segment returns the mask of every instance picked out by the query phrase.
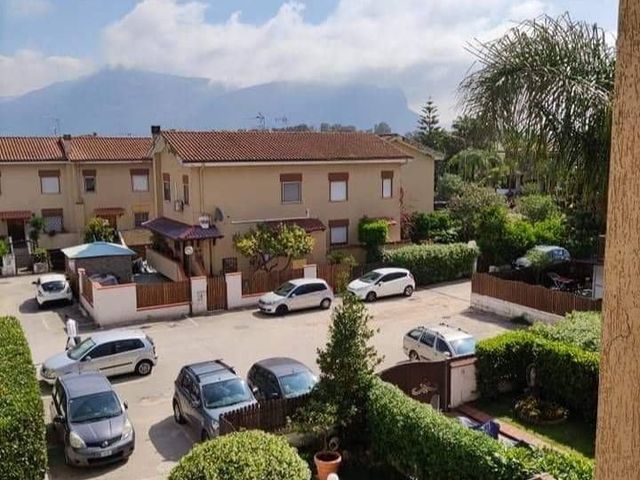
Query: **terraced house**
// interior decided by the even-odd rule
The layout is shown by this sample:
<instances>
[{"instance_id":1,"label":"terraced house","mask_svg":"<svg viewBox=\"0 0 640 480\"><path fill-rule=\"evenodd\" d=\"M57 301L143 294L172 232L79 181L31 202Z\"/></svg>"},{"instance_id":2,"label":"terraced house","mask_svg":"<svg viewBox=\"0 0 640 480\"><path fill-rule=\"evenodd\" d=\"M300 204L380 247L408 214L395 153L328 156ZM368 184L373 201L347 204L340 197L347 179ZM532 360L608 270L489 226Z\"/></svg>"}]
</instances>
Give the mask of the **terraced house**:
<instances>
[{"instance_id":1,"label":"terraced house","mask_svg":"<svg viewBox=\"0 0 640 480\"><path fill-rule=\"evenodd\" d=\"M328 250L351 248L357 253L357 229L359 220L364 216L388 220L390 227L389 242L399 242L403 197L420 198L419 206L430 211L433 205L433 170L435 157L421 151L419 158L407 148L398 148L394 143L401 138L387 139L368 133L269 132L265 131L227 132L162 131L159 127L152 127L154 169L159 192L156 197L158 217L144 225L164 240L164 253L178 260L186 270L200 274L213 274L241 269L246 265L233 248L233 236L261 223L276 225L283 222L299 225L314 237L316 245L308 261L324 262ZM411 180L410 193L405 187L409 178L422 175L422 183ZM193 247L194 254L188 259L184 254L186 245Z\"/></svg>"}]
</instances>

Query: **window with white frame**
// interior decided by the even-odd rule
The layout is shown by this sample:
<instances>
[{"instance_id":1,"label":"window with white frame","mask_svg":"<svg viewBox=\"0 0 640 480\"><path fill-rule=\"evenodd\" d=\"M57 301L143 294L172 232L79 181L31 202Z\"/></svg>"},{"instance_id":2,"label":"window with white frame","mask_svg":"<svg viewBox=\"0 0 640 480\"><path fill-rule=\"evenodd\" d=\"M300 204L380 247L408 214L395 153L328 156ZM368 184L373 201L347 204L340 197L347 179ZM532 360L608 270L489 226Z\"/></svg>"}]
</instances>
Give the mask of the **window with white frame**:
<instances>
[{"instance_id":1,"label":"window with white frame","mask_svg":"<svg viewBox=\"0 0 640 480\"><path fill-rule=\"evenodd\" d=\"M348 173L329 173L330 199L331 202L338 202L347 201L348 197Z\"/></svg>"},{"instance_id":2,"label":"window with white frame","mask_svg":"<svg viewBox=\"0 0 640 480\"><path fill-rule=\"evenodd\" d=\"M57 233L62 232L64 228L63 217L63 213L62 209L42 209L42 217L44 222L44 226L43 230L48 233Z\"/></svg>"},{"instance_id":3,"label":"window with white frame","mask_svg":"<svg viewBox=\"0 0 640 480\"><path fill-rule=\"evenodd\" d=\"M381 175L382 189L382 198L392 198L393 194L393 171L383 171Z\"/></svg>"},{"instance_id":4,"label":"window with white frame","mask_svg":"<svg viewBox=\"0 0 640 480\"><path fill-rule=\"evenodd\" d=\"M145 169L135 169L131 171L131 176L132 190L135 192L149 192L149 171Z\"/></svg>"},{"instance_id":5,"label":"window with white frame","mask_svg":"<svg viewBox=\"0 0 640 480\"><path fill-rule=\"evenodd\" d=\"M280 174L281 188L281 203L302 203L302 198L301 190L302 188L302 174Z\"/></svg>"},{"instance_id":6,"label":"window with white frame","mask_svg":"<svg viewBox=\"0 0 640 480\"><path fill-rule=\"evenodd\" d=\"M329 222L329 227L330 245L344 245L348 243L348 228L349 224L348 220L333 220Z\"/></svg>"},{"instance_id":7,"label":"window with white frame","mask_svg":"<svg viewBox=\"0 0 640 480\"><path fill-rule=\"evenodd\" d=\"M46 194L60 194L60 178L59 171L41 171L39 172L41 188L41 193Z\"/></svg>"}]
</instances>

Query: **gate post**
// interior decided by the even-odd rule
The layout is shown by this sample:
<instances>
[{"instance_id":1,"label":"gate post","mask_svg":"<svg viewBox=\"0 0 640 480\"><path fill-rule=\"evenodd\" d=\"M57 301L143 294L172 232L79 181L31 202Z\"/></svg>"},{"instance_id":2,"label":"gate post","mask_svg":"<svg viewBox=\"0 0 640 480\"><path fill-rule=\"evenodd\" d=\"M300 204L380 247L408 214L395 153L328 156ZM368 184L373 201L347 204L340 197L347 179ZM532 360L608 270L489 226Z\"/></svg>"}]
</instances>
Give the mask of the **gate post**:
<instances>
[{"instance_id":1,"label":"gate post","mask_svg":"<svg viewBox=\"0 0 640 480\"><path fill-rule=\"evenodd\" d=\"M204 276L190 277L191 287L191 296L192 314L200 314L207 311L207 277Z\"/></svg>"}]
</instances>

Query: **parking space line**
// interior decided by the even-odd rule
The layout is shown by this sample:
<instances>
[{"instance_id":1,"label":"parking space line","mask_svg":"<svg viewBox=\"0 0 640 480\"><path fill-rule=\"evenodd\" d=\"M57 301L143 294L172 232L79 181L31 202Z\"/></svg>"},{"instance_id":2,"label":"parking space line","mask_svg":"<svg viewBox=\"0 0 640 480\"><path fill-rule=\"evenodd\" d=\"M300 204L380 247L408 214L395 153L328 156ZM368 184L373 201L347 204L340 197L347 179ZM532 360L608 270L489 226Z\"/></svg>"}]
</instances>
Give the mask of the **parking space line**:
<instances>
[{"instance_id":1,"label":"parking space line","mask_svg":"<svg viewBox=\"0 0 640 480\"><path fill-rule=\"evenodd\" d=\"M194 326L199 327L199 324L191 317L187 317L187 318Z\"/></svg>"},{"instance_id":2,"label":"parking space line","mask_svg":"<svg viewBox=\"0 0 640 480\"><path fill-rule=\"evenodd\" d=\"M51 331L52 331L51 327L48 325L46 317L44 317L41 319L44 326L46 330Z\"/></svg>"}]
</instances>

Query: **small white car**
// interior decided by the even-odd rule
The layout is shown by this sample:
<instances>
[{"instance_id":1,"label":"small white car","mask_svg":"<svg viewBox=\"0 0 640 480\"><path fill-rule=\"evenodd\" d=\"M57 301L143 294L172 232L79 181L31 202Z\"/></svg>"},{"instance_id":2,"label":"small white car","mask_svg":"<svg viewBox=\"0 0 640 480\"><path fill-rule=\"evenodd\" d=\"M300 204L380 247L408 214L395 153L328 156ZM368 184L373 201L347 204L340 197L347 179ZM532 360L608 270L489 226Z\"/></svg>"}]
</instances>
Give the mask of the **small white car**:
<instances>
[{"instance_id":1,"label":"small white car","mask_svg":"<svg viewBox=\"0 0 640 480\"><path fill-rule=\"evenodd\" d=\"M432 361L461 356L468 355L475 353L476 341L474 337L468 333L458 328L442 323L438 325L427 327L422 326L412 329L404 336L403 343L403 349L405 354L412 360L428 360Z\"/></svg>"},{"instance_id":2,"label":"small white car","mask_svg":"<svg viewBox=\"0 0 640 480\"><path fill-rule=\"evenodd\" d=\"M260 310L265 313L274 313L282 316L290 311L312 308L318 308L326 309L330 308L334 295L332 290L325 280L316 278L301 278L297 279L293 279L283 284L275 290L260 297L258 304Z\"/></svg>"},{"instance_id":3,"label":"small white car","mask_svg":"<svg viewBox=\"0 0 640 480\"><path fill-rule=\"evenodd\" d=\"M402 268L379 268L371 271L359 278L349 283L347 289L359 298L371 302L380 297L396 295L403 295L409 297L412 295L415 289L415 281L413 276L410 271Z\"/></svg>"},{"instance_id":4,"label":"small white car","mask_svg":"<svg viewBox=\"0 0 640 480\"><path fill-rule=\"evenodd\" d=\"M73 293L66 277L61 274L48 274L40 277L32 284L36 285L36 298L39 308L42 308L46 303L61 302L73 303Z\"/></svg>"}]
</instances>

